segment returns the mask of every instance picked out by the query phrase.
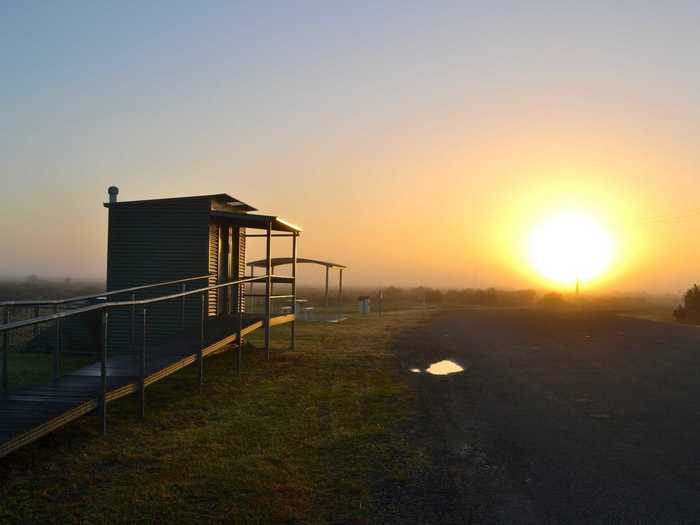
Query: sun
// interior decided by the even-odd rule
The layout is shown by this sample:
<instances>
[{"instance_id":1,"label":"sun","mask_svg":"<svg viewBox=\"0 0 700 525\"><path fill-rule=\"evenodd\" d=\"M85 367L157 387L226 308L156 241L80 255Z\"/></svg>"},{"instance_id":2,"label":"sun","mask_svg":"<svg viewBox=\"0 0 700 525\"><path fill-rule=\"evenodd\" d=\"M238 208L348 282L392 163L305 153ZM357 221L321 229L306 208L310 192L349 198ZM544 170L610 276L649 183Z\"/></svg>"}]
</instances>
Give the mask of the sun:
<instances>
[{"instance_id":1,"label":"sun","mask_svg":"<svg viewBox=\"0 0 700 525\"><path fill-rule=\"evenodd\" d=\"M559 285L570 285L578 282L587 282L603 274L612 264L615 254L615 244L611 235L591 217L577 212L561 212L546 219L532 229L528 238L527 247L528 258L533 267L540 276Z\"/></svg>"}]
</instances>

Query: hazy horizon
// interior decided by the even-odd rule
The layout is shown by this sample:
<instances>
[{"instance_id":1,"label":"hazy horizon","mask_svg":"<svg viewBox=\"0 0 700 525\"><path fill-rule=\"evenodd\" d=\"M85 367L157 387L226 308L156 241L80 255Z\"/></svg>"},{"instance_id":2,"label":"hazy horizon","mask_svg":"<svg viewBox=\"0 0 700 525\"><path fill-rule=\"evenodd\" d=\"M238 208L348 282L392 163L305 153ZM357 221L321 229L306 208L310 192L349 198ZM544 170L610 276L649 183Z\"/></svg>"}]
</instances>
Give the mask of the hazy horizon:
<instances>
[{"instance_id":1,"label":"hazy horizon","mask_svg":"<svg viewBox=\"0 0 700 525\"><path fill-rule=\"evenodd\" d=\"M61 2L0 5L3 83L0 89L0 169L4 180L0 211L1 230L0 275L103 279L106 262L106 187L117 184L126 200L225 192L303 227L300 255L348 264L346 285L529 288L556 288L536 274L526 260L524 245L529 232L543 217L561 210L581 210L593 216L615 238L617 252L609 270L583 287L593 291L680 293L699 280L700 252L687 245L697 235L700 213L697 197L700 156L695 139L700 122L700 41L696 36L700 7L690 1L660 6L651 2L587 3L538 2L524 7L517 2L428 5L401 1L345 6L306 2L282 5L209 3L204 6L175 3L127 4ZM321 269L303 269L302 283L322 282ZM259 247L251 247L251 258L260 255Z\"/></svg>"}]
</instances>

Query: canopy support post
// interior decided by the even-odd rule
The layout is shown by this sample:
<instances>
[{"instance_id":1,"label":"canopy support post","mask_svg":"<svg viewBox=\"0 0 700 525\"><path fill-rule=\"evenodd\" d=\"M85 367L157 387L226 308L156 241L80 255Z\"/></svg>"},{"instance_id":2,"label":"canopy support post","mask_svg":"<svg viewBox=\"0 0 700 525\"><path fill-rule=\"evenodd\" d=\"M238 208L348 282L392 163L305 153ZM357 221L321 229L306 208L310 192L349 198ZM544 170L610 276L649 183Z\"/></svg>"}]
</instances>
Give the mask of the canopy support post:
<instances>
[{"instance_id":1,"label":"canopy support post","mask_svg":"<svg viewBox=\"0 0 700 525\"><path fill-rule=\"evenodd\" d=\"M343 291L343 268L339 268L338 294L338 320L342 319L342 313Z\"/></svg>"},{"instance_id":2,"label":"canopy support post","mask_svg":"<svg viewBox=\"0 0 700 525\"><path fill-rule=\"evenodd\" d=\"M290 344L291 350L295 350L296 330L296 277L297 255L297 234L295 233L292 238L292 281L291 285L292 305L292 314L294 315L294 319L291 324L291 339Z\"/></svg>"},{"instance_id":3,"label":"canopy support post","mask_svg":"<svg viewBox=\"0 0 700 525\"><path fill-rule=\"evenodd\" d=\"M265 307L265 343L266 359L270 360L271 318L271 291L272 287L271 278L272 267L271 258L271 224L268 224L266 232L266 260L267 276L266 280Z\"/></svg>"}]
</instances>

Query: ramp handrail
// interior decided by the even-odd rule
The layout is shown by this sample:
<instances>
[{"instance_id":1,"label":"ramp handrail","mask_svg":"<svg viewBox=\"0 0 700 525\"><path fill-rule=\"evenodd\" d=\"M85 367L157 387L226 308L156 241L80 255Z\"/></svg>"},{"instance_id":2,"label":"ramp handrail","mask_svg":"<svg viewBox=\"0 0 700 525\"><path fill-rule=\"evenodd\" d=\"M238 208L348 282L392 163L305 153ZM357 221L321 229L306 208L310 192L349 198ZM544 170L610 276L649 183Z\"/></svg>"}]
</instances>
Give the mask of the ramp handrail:
<instances>
[{"instance_id":1,"label":"ramp handrail","mask_svg":"<svg viewBox=\"0 0 700 525\"><path fill-rule=\"evenodd\" d=\"M147 289L172 285L207 279L212 276L208 274L200 276L143 285L116 290L100 292L93 294L60 299L32 300L0 301L0 307L5 307L22 306L26 307L31 306L50 306L77 302L105 297Z\"/></svg>"},{"instance_id":2,"label":"ramp handrail","mask_svg":"<svg viewBox=\"0 0 700 525\"><path fill-rule=\"evenodd\" d=\"M269 331L272 325L271 310L271 300L287 296L274 296L270 293L273 279L285 280L294 285L295 276L267 275L252 276L186 291L184 285L182 292L137 300L135 294L131 294L131 300L104 302L27 319L10 322L11 307L5 308L5 324L0 325L1 356L0 397L12 395L8 370L9 334L13 330L55 320L57 344L53 349L53 380L57 385L62 376L60 363L61 331L61 320L88 312L101 311L101 324L99 369L100 387L94 391L95 399L90 401L100 413L103 435L107 430L107 403L117 398L110 398L108 376L111 376L108 365L108 331L110 309L131 307L131 333L134 338L136 305L141 306L143 328L140 344L133 340L128 343L138 361L138 378L128 392L119 394L119 396L138 391L140 395L140 411L143 418L145 411L145 389L150 384L147 380L148 369L147 364L147 317L148 305L182 299L182 320L184 324L186 297L201 294L201 308L199 344L189 350L187 355L157 371L158 379L192 363L197 363L200 392L204 383L204 357L236 341L238 352L238 369L240 374L243 336L251 331L244 332L242 302L238 301L237 312L238 326L234 333L218 340L214 345L206 346L207 316L208 305L207 294L212 290L236 286L243 288L244 283L266 282L267 299L264 318L254 329L264 327L266 331L265 349L269 361L270 355ZM286 316L281 322L294 322L294 316ZM5 454L0 446L0 456ZM43 434L37 430L36 437Z\"/></svg>"},{"instance_id":3,"label":"ramp handrail","mask_svg":"<svg viewBox=\"0 0 700 525\"><path fill-rule=\"evenodd\" d=\"M23 320L16 321L4 324L0 324L0 333L15 329L34 325L58 319L62 319L84 313L103 309L152 304L207 292L211 290L258 281L265 281L268 277L273 278L283 278L292 280L295 278L290 276L262 275L195 289L188 291L165 295L153 298L134 300L106 302L69 310ZM283 296L271 296L271 299L280 298Z\"/></svg>"}]
</instances>

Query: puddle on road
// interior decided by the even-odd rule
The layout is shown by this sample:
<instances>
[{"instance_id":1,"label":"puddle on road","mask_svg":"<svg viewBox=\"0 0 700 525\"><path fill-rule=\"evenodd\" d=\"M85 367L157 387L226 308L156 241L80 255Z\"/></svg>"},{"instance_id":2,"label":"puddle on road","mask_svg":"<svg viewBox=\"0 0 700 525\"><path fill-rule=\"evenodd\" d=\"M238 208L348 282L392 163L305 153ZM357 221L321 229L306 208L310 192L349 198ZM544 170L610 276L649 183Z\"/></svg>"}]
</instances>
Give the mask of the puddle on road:
<instances>
[{"instance_id":1,"label":"puddle on road","mask_svg":"<svg viewBox=\"0 0 700 525\"><path fill-rule=\"evenodd\" d=\"M447 375L462 372L464 369L453 361L445 360L431 364L426 370L427 373L434 375Z\"/></svg>"},{"instance_id":2,"label":"puddle on road","mask_svg":"<svg viewBox=\"0 0 700 525\"><path fill-rule=\"evenodd\" d=\"M464 368L452 361L448 360L444 360L431 364L428 368L424 370L418 368L414 368L408 369L412 373L421 373L426 372L432 375L447 375L464 371Z\"/></svg>"}]
</instances>

